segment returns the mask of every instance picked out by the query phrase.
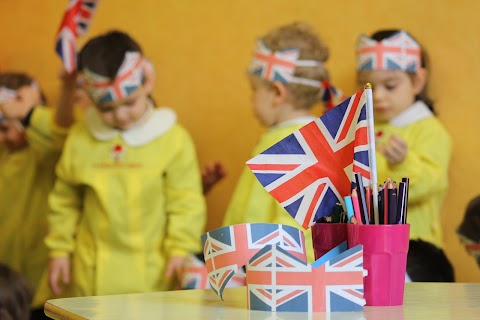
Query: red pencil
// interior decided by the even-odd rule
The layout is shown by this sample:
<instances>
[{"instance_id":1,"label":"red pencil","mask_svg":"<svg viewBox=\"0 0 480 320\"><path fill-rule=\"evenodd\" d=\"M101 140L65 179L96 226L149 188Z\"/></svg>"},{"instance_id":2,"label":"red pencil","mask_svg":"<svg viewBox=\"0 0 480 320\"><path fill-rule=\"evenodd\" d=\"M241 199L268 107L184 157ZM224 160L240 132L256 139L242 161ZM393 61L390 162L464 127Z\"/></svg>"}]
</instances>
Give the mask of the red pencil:
<instances>
[{"instance_id":1,"label":"red pencil","mask_svg":"<svg viewBox=\"0 0 480 320\"><path fill-rule=\"evenodd\" d=\"M356 189L352 189L351 197L353 205L354 210L354 214L358 224L364 224L362 223L360 207L359 203L358 196Z\"/></svg>"}]
</instances>

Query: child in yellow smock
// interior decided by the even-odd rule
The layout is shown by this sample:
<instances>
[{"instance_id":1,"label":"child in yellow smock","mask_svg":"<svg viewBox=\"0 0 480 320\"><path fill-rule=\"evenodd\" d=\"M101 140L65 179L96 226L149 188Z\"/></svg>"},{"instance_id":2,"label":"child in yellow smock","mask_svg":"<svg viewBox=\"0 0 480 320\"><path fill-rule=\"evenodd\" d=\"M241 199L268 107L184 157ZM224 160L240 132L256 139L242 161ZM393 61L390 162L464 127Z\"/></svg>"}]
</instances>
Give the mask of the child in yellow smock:
<instances>
[{"instance_id":1,"label":"child in yellow smock","mask_svg":"<svg viewBox=\"0 0 480 320\"><path fill-rule=\"evenodd\" d=\"M428 72L425 52L414 38L403 30L381 30L371 36L361 35L357 44L357 73L359 85L363 87L367 82L373 84L373 102L376 137L378 182L384 182L388 177L398 181L403 177L410 177L410 182L407 224L410 223L410 239L421 239L443 249L443 243L440 213L448 185L448 170L450 161L452 144L449 135L441 123L435 116L433 105L426 92Z\"/></svg>"},{"instance_id":2,"label":"child in yellow smock","mask_svg":"<svg viewBox=\"0 0 480 320\"><path fill-rule=\"evenodd\" d=\"M49 221L50 231L45 241L50 251L50 285L56 294L62 291L61 282L72 282L76 295L102 295L157 291L170 289L175 275L180 271L185 256L200 249L199 239L204 229L206 209L194 145L187 131L177 123L175 112L168 108L155 108L149 97L154 85L153 69L146 60L138 43L125 33L114 31L92 38L79 52L79 71L83 73L84 86L95 106L85 110L84 119L75 125L70 131L57 167L57 180L49 199L50 206Z\"/></svg>"},{"instance_id":3,"label":"child in yellow smock","mask_svg":"<svg viewBox=\"0 0 480 320\"><path fill-rule=\"evenodd\" d=\"M57 110L53 112L52 108L40 107L45 101L40 89L32 77L24 73L6 72L0 74L0 199L0 261L22 274L35 290L33 309L43 309L43 305L47 299L53 297L47 286L46 277L42 277L48 266L48 252L43 240L47 232L48 194L53 187L55 177L54 168L60 154L62 142L67 132L60 127L68 127L72 122L71 110Z\"/></svg>"},{"instance_id":4,"label":"child in yellow smock","mask_svg":"<svg viewBox=\"0 0 480 320\"><path fill-rule=\"evenodd\" d=\"M325 63L328 59L329 53L327 46L317 35L310 26L304 23L291 23L277 28L258 39L249 72L249 80L251 85L253 109L257 118L267 129L252 152L252 157L262 152L274 144L315 119L309 112L310 108L322 101L324 97L334 98L334 90L328 83L329 78ZM298 223L287 212L262 186L251 171L245 166L230 202L222 225L230 225L250 222L277 223L300 227ZM309 228L305 233L308 261L313 262L314 258L311 231Z\"/></svg>"}]
</instances>

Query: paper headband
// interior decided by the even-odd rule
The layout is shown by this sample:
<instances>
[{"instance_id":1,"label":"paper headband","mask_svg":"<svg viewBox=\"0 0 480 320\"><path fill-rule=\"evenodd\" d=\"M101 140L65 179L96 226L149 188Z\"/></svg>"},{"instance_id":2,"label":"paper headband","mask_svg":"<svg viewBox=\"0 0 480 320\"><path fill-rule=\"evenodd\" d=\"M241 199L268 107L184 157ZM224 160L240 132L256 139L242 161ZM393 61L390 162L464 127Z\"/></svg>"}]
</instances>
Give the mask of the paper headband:
<instances>
[{"instance_id":1,"label":"paper headband","mask_svg":"<svg viewBox=\"0 0 480 320\"><path fill-rule=\"evenodd\" d=\"M149 71L153 72L153 68L149 62L138 52L126 52L124 60L118 71L114 80L109 79L109 78L95 73L88 69L85 69L84 74L84 86L94 101L98 103L102 103L109 102L126 98L131 93L140 87L144 79L144 72Z\"/></svg>"},{"instance_id":2,"label":"paper headband","mask_svg":"<svg viewBox=\"0 0 480 320\"><path fill-rule=\"evenodd\" d=\"M258 40L249 69L250 73L272 81L278 81L284 83L297 83L315 87L321 87L321 82L316 80L297 77L294 76L295 69L297 66L304 67L312 67L321 66L323 62L312 60L299 60L300 50L297 48L293 48L277 51L273 51L266 47L262 40Z\"/></svg>"},{"instance_id":3,"label":"paper headband","mask_svg":"<svg viewBox=\"0 0 480 320\"><path fill-rule=\"evenodd\" d=\"M408 72L416 72L421 66L421 52L419 44L405 31L400 31L381 41L374 40L365 35L361 35L357 43L357 71L380 70L400 70Z\"/></svg>"}]
</instances>

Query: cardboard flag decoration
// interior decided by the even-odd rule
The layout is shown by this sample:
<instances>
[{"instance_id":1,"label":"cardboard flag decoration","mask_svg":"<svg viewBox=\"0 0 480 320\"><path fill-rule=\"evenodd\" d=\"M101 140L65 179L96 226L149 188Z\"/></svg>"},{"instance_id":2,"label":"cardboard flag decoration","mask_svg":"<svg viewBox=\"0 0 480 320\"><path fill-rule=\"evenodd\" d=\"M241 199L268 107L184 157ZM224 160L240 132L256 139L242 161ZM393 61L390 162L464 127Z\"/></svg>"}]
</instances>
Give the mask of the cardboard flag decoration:
<instances>
[{"instance_id":1,"label":"cardboard flag decoration","mask_svg":"<svg viewBox=\"0 0 480 320\"><path fill-rule=\"evenodd\" d=\"M307 228L320 218L331 214L337 202L344 203L343 197L348 195L355 180L354 173L361 173L364 179L364 185L369 185L370 173L368 151L368 139L366 109L366 96L362 90L349 98L319 118L306 125L247 162L248 166L268 192L273 196L300 225Z\"/></svg>"},{"instance_id":2,"label":"cardboard flag decoration","mask_svg":"<svg viewBox=\"0 0 480 320\"><path fill-rule=\"evenodd\" d=\"M365 304L363 293L363 278L368 273L363 268L363 247L359 245L347 250L345 241L325 255L326 259L321 258L311 265L307 263L304 244L303 232L296 228L283 225L258 223L256 224L242 224L219 228L203 235L202 239L209 280L212 288L221 298L228 281L241 266L246 265L246 278L249 309L271 311L303 311L307 312L328 311L354 311L361 310Z\"/></svg>"},{"instance_id":3,"label":"cardboard flag decoration","mask_svg":"<svg viewBox=\"0 0 480 320\"><path fill-rule=\"evenodd\" d=\"M362 310L365 303L363 295L363 278L367 271L363 269L363 251L362 246L357 246L343 252L320 266L315 267L296 257L276 245L267 245L251 258L247 266L247 284L249 309L253 310L276 311L318 312L357 311Z\"/></svg>"},{"instance_id":4,"label":"cardboard flag decoration","mask_svg":"<svg viewBox=\"0 0 480 320\"><path fill-rule=\"evenodd\" d=\"M62 60L66 70L69 73L73 72L77 67L77 60L76 41L77 37L84 35L88 29L94 12L96 8L98 0L70 0L67 8L65 12L56 37L56 51Z\"/></svg>"},{"instance_id":5,"label":"cardboard flag decoration","mask_svg":"<svg viewBox=\"0 0 480 320\"><path fill-rule=\"evenodd\" d=\"M217 295L221 297L224 289L229 281L239 269L243 267L253 255L269 244L276 244L296 257L306 261L306 255L304 234L299 229L289 226L277 224L258 223L256 224L241 224L219 228L202 235L201 239L203 244L205 263L207 267L210 285Z\"/></svg>"}]
</instances>

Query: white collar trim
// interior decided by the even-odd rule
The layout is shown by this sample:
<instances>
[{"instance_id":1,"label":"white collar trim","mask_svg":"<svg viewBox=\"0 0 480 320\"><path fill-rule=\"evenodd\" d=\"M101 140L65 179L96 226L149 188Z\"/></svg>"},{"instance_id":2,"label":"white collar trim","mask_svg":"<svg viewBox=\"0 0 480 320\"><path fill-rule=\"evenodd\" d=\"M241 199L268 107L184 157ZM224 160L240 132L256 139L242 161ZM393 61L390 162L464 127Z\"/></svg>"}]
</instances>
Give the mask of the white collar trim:
<instances>
[{"instance_id":1,"label":"white collar trim","mask_svg":"<svg viewBox=\"0 0 480 320\"><path fill-rule=\"evenodd\" d=\"M142 122L126 130L120 130L107 126L102 120L94 108L89 108L85 113L85 118L87 127L92 135L97 139L101 141L106 141L111 140L120 135L128 146L140 146L145 144L164 134L166 132L176 123L176 115L174 111L166 107L158 109L149 108L144 116L142 116L147 118Z\"/></svg>"},{"instance_id":2,"label":"white collar trim","mask_svg":"<svg viewBox=\"0 0 480 320\"><path fill-rule=\"evenodd\" d=\"M395 127L402 127L429 117L433 116L432 112L424 102L420 101L417 101L408 108L391 120L390 119L390 124Z\"/></svg>"},{"instance_id":3,"label":"white collar trim","mask_svg":"<svg viewBox=\"0 0 480 320\"><path fill-rule=\"evenodd\" d=\"M277 124L271 127L272 128L280 128L292 125L305 125L315 120L317 118L316 117L309 115L305 116L303 116L288 120Z\"/></svg>"}]
</instances>

